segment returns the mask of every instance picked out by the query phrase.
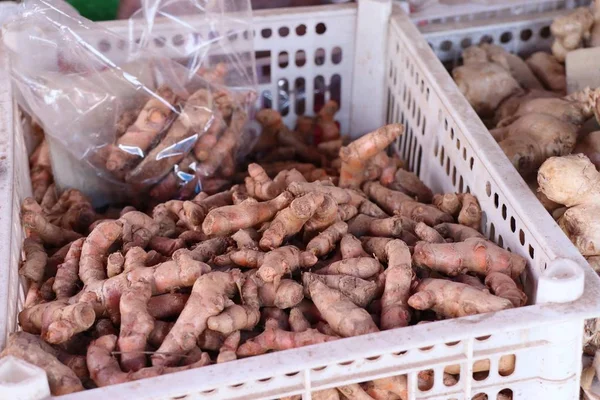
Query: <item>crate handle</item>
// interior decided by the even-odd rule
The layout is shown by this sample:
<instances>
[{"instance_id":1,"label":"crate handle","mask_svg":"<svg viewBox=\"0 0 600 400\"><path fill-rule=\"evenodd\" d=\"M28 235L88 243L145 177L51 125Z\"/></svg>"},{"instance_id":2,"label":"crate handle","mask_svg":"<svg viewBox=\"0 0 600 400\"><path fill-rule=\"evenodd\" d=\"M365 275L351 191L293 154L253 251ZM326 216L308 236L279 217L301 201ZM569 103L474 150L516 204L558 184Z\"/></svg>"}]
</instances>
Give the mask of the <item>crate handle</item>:
<instances>
[{"instance_id":1,"label":"crate handle","mask_svg":"<svg viewBox=\"0 0 600 400\"><path fill-rule=\"evenodd\" d=\"M577 300L583 295L585 281L583 267L576 262L569 259L559 258L550 262L538 281L537 296L536 304L551 303L565 303Z\"/></svg>"}]
</instances>

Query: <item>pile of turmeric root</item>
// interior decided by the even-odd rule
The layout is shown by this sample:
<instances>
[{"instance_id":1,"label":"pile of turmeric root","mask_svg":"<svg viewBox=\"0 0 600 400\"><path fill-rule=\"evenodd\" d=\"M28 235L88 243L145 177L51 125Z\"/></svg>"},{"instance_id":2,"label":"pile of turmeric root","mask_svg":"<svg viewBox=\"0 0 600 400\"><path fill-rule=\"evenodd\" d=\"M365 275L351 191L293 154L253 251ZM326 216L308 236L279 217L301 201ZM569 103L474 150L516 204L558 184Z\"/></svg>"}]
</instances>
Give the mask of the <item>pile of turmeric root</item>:
<instances>
[{"instance_id":1,"label":"pile of turmeric root","mask_svg":"<svg viewBox=\"0 0 600 400\"><path fill-rule=\"evenodd\" d=\"M330 102L316 119L302 118L294 131L287 129L277 111L261 110L257 117L265 132L253 154L255 161L231 177L230 187L208 196L204 191L190 199L161 201L145 211L128 206L95 211L87 198L74 189L58 195L47 178L40 187L41 171L46 171L47 149L41 146L32 158L36 198L28 198L22 204L22 221L26 234L20 273L28 282L25 304L17 319L23 331L12 334L2 354L19 357L46 370L53 395L121 383L267 353L435 321L520 307L528 302L520 282L527 260L486 240L479 231L482 213L476 198L468 193L433 194L416 175L399 167L403 163L385 151L403 132L403 125L387 125L344 146L333 116L338 107ZM407 376L398 376L321 391L313 395L318 399L407 399ZM433 370L419 373L419 386L424 390L433 386ZM459 366L447 366L443 379L451 385L458 380ZM489 363L477 362L473 369L482 373L490 369ZM514 369L514 358L503 360L501 368ZM317 145L306 140L316 132L323 141ZM290 154L299 161L281 161Z\"/></svg>"}]
</instances>

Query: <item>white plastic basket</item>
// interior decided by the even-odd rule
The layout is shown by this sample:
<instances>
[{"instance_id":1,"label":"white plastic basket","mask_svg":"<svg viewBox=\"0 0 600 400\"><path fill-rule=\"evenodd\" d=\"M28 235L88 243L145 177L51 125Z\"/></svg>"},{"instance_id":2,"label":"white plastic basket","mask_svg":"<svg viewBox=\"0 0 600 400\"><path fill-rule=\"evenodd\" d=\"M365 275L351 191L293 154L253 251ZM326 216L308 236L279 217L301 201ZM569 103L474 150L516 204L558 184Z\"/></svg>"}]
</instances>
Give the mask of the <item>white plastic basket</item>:
<instances>
[{"instance_id":1,"label":"white plastic basket","mask_svg":"<svg viewBox=\"0 0 600 400\"><path fill-rule=\"evenodd\" d=\"M328 83L335 73L341 78L341 110L338 116L343 129L357 135L386 122L403 122L408 129L395 148L434 191L469 191L478 197L484 210L484 231L492 240L528 258L526 289L534 305L501 312L420 325L291 350L61 397L61 399L273 399L300 393L308 400L311 392L350 383L407 373L410 399L470 399L481 392L494 400L500 390L511 390L514 399L578 399L583 320L600 314L600 281L523 182L461 94L425 40L403 12L382 0L360 0L358 4L267 11L255 13L255 44L257 52L270 52L270 82L261 84L260 90L277 94L279 80L305 79L306 111L315 103L314 82L319 75ZM17 273L22 232L19 222L19 203L30 192L25 147L18 118L7 111L14 107L6 85L0 91L3 122L0 141L0 266L0 344L2 348L8 333L17 329L16 316L24 300ZM443 385L443 368L454 363L461 365L459 383L450 387ZM422 393L417 386L417 372L432 369L436 379L432 389ZM516 369L504 377L497 372L501 356L516 355ZM473 378L473 362L488 359L491 365L488 377L478 381ZM281 52L287 52L290 60L285 68L279 65ZM343 56L337 65L330 57L336 47ZM117 21L106 25L122 32L127 28ZM305 65L295 65L296 54L305 54ZM1 64L0 79L7 81L6 64ZM293 122L297 110L292 106L286 119ZM164 34L170 41L176 33L165 28ZM326 61L315 63L315 56L321 55L324 50ZM275 95L274 108L283 102ZM14 133L10 128L12 116L16 124ZM299 97L291 90L292 103Z\"/></svg>"}]
</instances>

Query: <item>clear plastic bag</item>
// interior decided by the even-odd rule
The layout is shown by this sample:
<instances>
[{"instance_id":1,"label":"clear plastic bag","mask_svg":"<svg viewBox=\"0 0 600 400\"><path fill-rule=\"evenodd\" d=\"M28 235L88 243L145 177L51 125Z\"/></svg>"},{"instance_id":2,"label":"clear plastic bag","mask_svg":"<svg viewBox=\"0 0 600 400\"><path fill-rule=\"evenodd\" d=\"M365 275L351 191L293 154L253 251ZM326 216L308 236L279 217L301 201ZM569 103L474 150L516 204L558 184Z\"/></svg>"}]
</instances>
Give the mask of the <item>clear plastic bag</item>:
<instances>
[{"instance_id":1,"label":"clear plastic bag","mask_svg":"<svg viewBox=\"0 0 600 400\"><path fill-rule=\"evenodd\" d=\"M129 36L124 38L65 10L57 2L50 0L27 0L20 17L3 28L3 37L11 57L12 76L19 104L41 122L49 142L56 182L59 188L78 188L91 197L96 206L130 200L139 203L189 196L233 174L236 158L244 155L256 139L256 130L251 128L256 89L255 63L251 31L251 12L249 0L148 0L142 2L143 6L129 21Z\"/></svg>"}]
</instances>

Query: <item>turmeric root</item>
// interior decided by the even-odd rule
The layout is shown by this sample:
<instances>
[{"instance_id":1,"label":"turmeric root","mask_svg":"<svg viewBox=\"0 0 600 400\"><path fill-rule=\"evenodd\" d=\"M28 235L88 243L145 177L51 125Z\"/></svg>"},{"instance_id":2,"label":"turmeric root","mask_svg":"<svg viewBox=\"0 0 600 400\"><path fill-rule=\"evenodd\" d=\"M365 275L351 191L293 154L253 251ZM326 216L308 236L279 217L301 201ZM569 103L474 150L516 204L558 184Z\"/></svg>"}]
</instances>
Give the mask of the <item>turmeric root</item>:
<instances>
[{"instance_id":1,"label":"turmeric root","mask_svg":"<svg viewBox=\"0 0 600 400\"><path fill-rule=\"evenodd\" d=\"M364 179L365 168L368 160L383 150L397 139L404 132L404 126L397 124L384 126L356 140L349 145L340 149L339 155L342 161L340 176L339 187L359 188Z\"/></svg>"},{"instance_id":2,"label":"turmeric root","mask_svg":"<svg viewBox=\"0 0 600 400\"><path fill-rule=\"evenodd\" d=\"M451 216L439 210L433 206L423 204L416 202L411 198L403 193L391 190L384 187L380 184L376 182L368 182L364 185L363 189L366 194L389 214L397 214L412 219L417 222L425 222L428 226L433 226L443 222L452 222L453 220Z\"/></svg>"},{"instance_id":3,"label":"turmeric root","mask_svg":"<svg viewBox=\"0 0 600 400\"><path fill-rule=\"evenodd\" d=\"M121 252L116 252L109 255L107 259L107 276L110 278L115 276L123 272L125 259Z\"/></svg>"},{"instance_id":4,"label":"turmeric root","mask_svg":"<svg viewBox=\"0 0 600 400\"><path fill-rule=\"evenodd\" d=\"M419 310L431 309L440 315L446 318L452 318L484 313L498 311L514 307L509 300L489 294L485 293L470 286L461 283L437 279L428 278L423 280L417 287L415 293L408 300L408 304L413 308Z\"/></svg>"},{"instance_id":5,"label":"turmeric root","mask_svg":"<svg viewBox=\"0 0 600 400\"><path fill-rule=\"evenodd\" d=\"M225 236L240 229L250 228L264 222L271 220L276 213L289 205L293 199L293 195L289 192L285 191L274 199L269 201L257 203L246 201L240 204L233 206L227 206L214 209L209 212L202 224L203 232L207 235Z\"/></svg>"},{"instance_id":6,"label":"turmeric root","mask_svg":"<svg viewBox=\"0 0 600 400\"><path fill-rule=\"evenodd\" d=\"M161 86L157 90L143 107L134 123L127 130L117 141L115 146L111 149L106 165L108 170L114 173L117 177L122 178L124 175L134 164L145 156L147 151L160 133L169 122L169 118L174 111L174 105L177 99L176 94L169 88L165 86Z\"/></svg>"},{"instance_id":7,"label":"turmeric root","mask_svg":"<svg viewBox=\"0 0 600 400\"><path fill-rule=\"evenodd\" d=\"M59 247L69 242L71 242L81 237L81 235L73 231L61 228L49 222L43 214L26 211L21 216L23 227L36 233L44 244L54 247Z\"/></svg>"},{"instance_id":8,"label":"turmeric root","mask_svg":"<svg viewBox=\"0 0 600 400\"><path fill-rule=\"evenodd\" d=\"M201 360L193 364L179 367L170 367L159 366L144 368L138 371L126 373L121 370L117 361L111 354L115 349L117 338L113 335L108 335L95 340L89 347L87 353L87 362L90 376L96 385L100 387L154 377L170 373L201 367L211 363L209 355L205 353Z\"/></svg>"},{"instance_id":9,"label":"turmeric root","mask_svg":"<svg viewBox=\"0 0 600 400\"><path fill-rule=\"evenodd\" d=\"M280 309L287 309L298 305L304 298L302 285L291 279L282 279L277 287L272 283L263 283L259 288L258 295L262 306L271 307L276 307Z\"/></svg>"},{"instance_id":10,"label":"turmeric root","mask_svg":"<svg viewBox=\"0 0 600 400\"><path fill-rule=\"evenodd\" d=\"M482 212L476 197L468 193L465 193L460 195L462 206L458 216L458 222L463 225L475 229L479 229L481 225Z\"/></svg>"},{"instance_id":11,"label":"turmeric root","mask_svg":"<svg viewBox=\"0 0 600 400\"><path fill-rule=\"evenodd\" d=\"M186 140L200 132L204 132L212 116L212 97L207 89L200 89L191 95L188 99L180 115L173 123L165 136L155 148L151 150L145 158L139 163L135 169L126 174L125 178L126 182L138 185L147 185L165 176L173 166L179 163L185 157L186 153L181 151L173 152L172 150L173 146Z\"/></svg>"},{"instance_id":12,"label":"turmeric root","mask_svg":"<svg viewBox=\"0 0 600 400\"><path fill-rule=\"evenodd\" d=\"M391 189L399 191L417 199L419 202L426 203L431 203L433 196L432 191L413 173L399 168L395 173L393 182L389 186Z\"/></svg>"},{"instance_id":13,"label":"turmeric root","mask_svg":"<svg viewBox=\"0 0 600 400\"><path fill-rule=\"evenodd\" d=\"M297 248L293 246L285 246L274 250L266 254L262 263L258 270L257 275L263 281L267 283L274 283L277 287L279 282L284 275L291 273L300 267L308 267L313 266L318 261L314 254L307 252L302 252Z\"/></svg>"},{"instance_id":14,"label":"turmeric root","mask_svg":"<svg viewBox=\"0 0 600 400\"><path fill-rule=\"evenodd\" d=\"M461 274L456 276L452 279L453 281L463 283L475 288L483 291L487 293L491 293L488 288L478 277L470 275L465 274ZM499 274L497 273L491 273L490 275ZM507 275L501 274L505 276Z\"/></svg>"},{"instance_id":15,"label":"turmeric root","mask_svg":"<svg viewBox=\"0 0 600 400\"><path fill-rule=\"evenodd\" d=\"M149 242L151 238L157 234L160 228L158 224L149 216L139 211L131 211L122 216L119 220L122 224L122 233L121 237L123 241L123 251L126 253L131 247L138 247L145 248Z\"/></svg>"},{"instance_id":16,"label":"turmeric root","mask_svg":"<svg viewBox=\"0 0 600 400\"><path fill-rule=\"evenodd\" d=\"M106 278L106 274L103 260L110 247L122 236L123 230L123 224L118 221L108 221L100 224L95 228L85 240L82 246L79 270L79 277L84 284L88 284L96 281L100 281Z\"/></svg>"},{"instance_id":17,"label":"turmeric root","mask_svg":"<svg viewBox=\"0 0 600 400\"><path fill-rule=\"evenodd\" d=\"M69 304L64 300L58 300L48 303L44 303L25 309L19 313L18 318L20 326L27 332L38 334L47 342L54 344L63 343L77 333L82 332L91 327L95 320L95 315L93 307L86 303Z\"/></svg>"},{"instance_id":18,"label":"turmeric root","mask_svg":"<svg viewBox=\"0 0 600 400\"><path fill-rule=\"evenodd\" d=\"M357 306L345 296L338 291L330 288L318 279L314 279L309 284L308 291L312 300L324 319L333 329L336 333L344 337L355 336L379 331L371 317L367 311Z\"/></svg>"},{"instance_id":19,"label":"turmeric root","mask_svg":"<svg viewBox=\"0 0 600 400\"><path fill-rule=\"evenodd\" d=\"M48 258L47 254L40 239L34 235L25 239L23 245L23 251L25 255L25 260L22 267L19 272L22 275L34 282L41 283L44 277L45 269Z\"/></svg>"},{"instance_id":20,"label":"turmeric root","mask_svg":"<svg viewBox=\"0 0 600 400\"><path fill-rule=\"evenodd\" d=\"M406 218L404 217L398 216L381 219L371 217L361 214L360 214L348 222L348 232L357 237L366 236L395 237L400 238L405 231L412 231L414 227L414 223Z\"/></svg>"},{"instance_id":21,"label":"turmeric root","mask_svg":"<svg viewBox=\"0 0 600 400\"><path fill-rule=\"evenodd\" d=\"M266 253L256 250L248 249L244 249L239 251L231 253L230 258L232 262L241 267L252 268L259 268L263 264L265 257Z\"/></svg>"},{"instance_id":22,"label":"turmeric root","mask_svg":"<svg viewBox=\"0 0 600 400\"><path fill-rule=\"evenodd\" d=\"M190 297L172 330L171 330L158 350L152 357L152 365L157 366L174 365L180 358L180 354L184 354L193 348L199 336L207 327L207 322L210 317L220 314L225 308L230 298L234 295L242 281L241 273L237 269L228 273L220 272L214 272L201 276L195 283Z\"/></svg>"},{"instance_id":23,"label":"turmeric root","mask_svg":"<svg viewBox=\"0 0 600 400\"><path fill-rule=\"evenodd\" d=\"M57 396L82 391L84 388L80 380L70 368L59 361L57 357L59 352L36 336L25 332L15 332L10 334L6 347L0 354L0 358L6 356L13 356L20 359L37 366L46 372L50 389L53 396Z\"/></svg>"},{"instance_id":24,"label":"turmeric root","mask_svg":"<svg viewBox=\"0 0 600 400\"><path fill-rule=\"evenodd\" d=\"M434 205L443 212L456 217L460 211L461 207L461 202L457 194L453 193L448 193L446 194L437 194L433 196L432 200L432 204Z\"/></svg>"},{"instance_id":25,"label":"turmeric root","mask_svg":"<svg viewBox=\"0 0 600 400\"><path fill-rule=\"evenodd\" d=\"M442 272L449 276L455 276L462 273L473 272L482 275L487 275L492 272L501 272L516 280L522 274L526 266L526 260L520 256L503 249L484 239L476 238L471 238L459 243L435 244L420 242L414 247L413 262L418 265L427 267L437 271Z\"/></svg>"},{"instance_id":26,"label":"turmeric root","mask_svg":"<svg viewBox=\"0 0 600 400\"><path fill-rule=\"evenodd\" d=\"M456 242L461 242L466 240L470 238L485 238L480 232L475 229L461 225L457 224L449 223L444 223L442 224L436 225L434 229L440 233L444 238L449 238Z\"/></svg>"},{"instance_id":27,"label":"turmeric root","mask_svg":"<svg viewBox=\"0 0 600 400\"><path fill-rule=\"evenodd\" d=\"M289 191L296 196L302 196L312 192L318 193L331 196L335 200L337 204L345 204L353 202L353 197L351 192L343 188L334 186L326 182L321 181L317 182L292 182L288 187Z\"/></svg>"},{"instance_id":28,"label":"turmeric root","mask_svg":"<svg viewBox=\"0 0 600 400\"><path fill-rule=\"evenodd\" d=\"M264 170L260 165L252 163L248 167L249 176L246 180L246 188L249 194L259 200L270 200L281 194L285 189L286 184L285 180L282 180L283 175L278 175L279 179L271 180Z\"/></svg>"},{"instance_id":29,"label":"turmeric root","mask_svg":"<svg viewBox=\"0 0 600 400\"><path fill-rule=\"evenodd\" d=\"M525 305L527 301L527 296L519 289L514 281L508 276L497 272L493 272L486 276L485 285L490 288L494 295L507 299L512 303L514 307L519 307Z\"/></svg>"},{"instance_id":30,"label":"turmeric root","mask_svg":"<svg viewBox=\"0 0 600 400\"><path fill-rule=\"evenodd\" d=\"M337 390L349 400L375 400L365 392L359 384L355 383L356 384L350 384L337 387Z\"/></svg>"},{"instance_id":31,"label":"turmeric root","mask_svg":"<svg viewBox=\"0 0 600 400\"><path fill-rule=\"evenodd\" d=\"M260 304L257 284L251 276L246 278L242 286L241 291L242 298L244 305L239 305L235 304L228 307L218 315L209 317L207 321L208 328L212 330L223 334L228 335L240 330L252 330L258 323L260 319Z\"/></svg>"},{"instance_id":32,"label":"turmeric root","mask_svg":"<svg viewBox=\"0 0 600 400\"><path fill-rule=\"evenodd\" d=\"M381 301L382 310L380 320L380 325L382 329L390 329L407 326L410 322L411 312L407 304L408 299L410 295L410 290L414 274L412 270L411 255L409 250L405 243L399 240L394 240L385 245L385 249L388 267L385 273L385 286Z\"/></svg>"},{"instance_id":33,"label":"turmeric root","mask_svg":"<svg viewBox=\"0 0 600 400\"><path fill-rule=\"evenodd\" d=\"M306 249L308 252L312 252L316 257L321 257L329 253L334 250L336 245L348 231L348 225L344 222L339 221L326 229L308 243Z\"/></svg>"},{"instance_id":34,"label":"turmeric root","mask_svg":"<svg viewBox=\"0 0 600 400\"><path fill-rule=\"evenodd\" d=\"M358 214L358 209L354 206L350 204L342 204L337 206L337 215L338 219L345 222L348 221L353 218Z\"/></svg>"},{"instance_id":35,"label":"turmeric root","mask_svg":"<svg viewBox=\"0 0 600 400\"><path fill-rule=\"evenodd\" d=\"M236 353L240 343L241 336L239 331L235 331L228 336L225 340L221 348L217 357L217 364L232 361L237 359Z\"/></svg>"},{"instance_id":36,"label":"turmeric root","mask_svg":"<svg viewBox=\"0 0 600 400\"><path fill-rule=\"evenodd\" d=\"M366 199L361 203L359 210L358 208L359 213L372 217L381 219L390 217L386 212L384 212L378 205Z\"/></svg>"},{"instance_id":37,"label":"turmeric root","mask_svg":"<svg viewBox=\"0 0 600 400\"><path fill-rule=\"evenodd\" d=\"M273 249L279 247L285 239L299 232L307 221L313 216L324 200L324 196L316 193L309 193L291 202L290 206L277 214L267 230L263 234L263 235L258 245L264 250Z\"/></svg>"},{"instance_id":38,"label":"turmeric root","mask_svg":"<svg viewBox=\"0 0 600 400\"><path fill-rule=\"evenodd\" d=\"M439 232L423 223L424 222L418 222L415 226L414 232L420 240L430 243L445 243L445 240Z\"/></svg>"},{"instance_id":39,"label":"turmeric root","mask_svg":"<svg viewBox=\"0 0 600 400\"><path fill-rule=\"evenodd\" d=\"M360 240L351 234L345 234L342 238L340 244L340 248L342 259L347 259L361 257L368 257L369 255L363 248Z\"/></svg>"},{"instance_id":40,"label":"turmeric root","mask_svg":"<svg viewBox=\"0 0 600 400\"><path fill-rule=\"evenodd\" d=\"M338 217L338 206L334 199L330 196L325 194L323 197L323 201L319 207L318 207L313 215L304 225L304 229L305 233L319 232L323 231L334 223Z\"/></svg>"},{"instance_id":41,"label":"turmeric root","mask_svg":"<svg viewBox=\"0 0 600 400\"><path fill-rule=\"evenodd\" d=\"M146 366L146 357L144 352L148 338L154 327L154 318L149 314L148 303L152 293L151 287L144 281L133 282L129 288L125 290L120 299L121 328L117 344L121 354L121 366L126 371L137 371Z\"/></svg>"},{"instance_id":42,"label":"turmeric root","mask_svg":"<svg viewBox=\"0 0 600 400\"><path fill-rule=\"evenodd\" d=\"M317 279L324 283L329 287L337 290L358 306L365 308L376 296L378 292L377 284L354 276L344 275L319 275L306 272L302 276L304 287L308 288L312 280ZM310 292L306 294L310 297Z\"/></svg>"},{"instance_id":43,"label":"turmeric root","mask_svg":"<svg viewBox=\"0 0 600 400\"><path fill-rule=\"evenodd\" d=\"M312 329L301 332L290 332L280 329L275 320L268 320L265 326L265 330L258 336L248 340L238 348L237 353L238 357L245 357L263 354L272 350L277 351L317 344L339 339L337 336L330 336L322 334L316 330Z\"/></svg>"},{"instance_id":44,"label":"turmeric root","mask_svg":"<svg viewBox=\"0 0 600 400\"><path fill-rule=\"evenodd\" d=\"M382 266L376 259L369 257L360 257L356 258L350 258L335 262L325 267L318 270L317 273L327 275L338 275L336 274L348 275L363 279L369 278L381 271Z\"/></svg>"},{"instance_id":45,"label":"turmeric root","mask_svg":"<svg viewBox=\"0 0 600 400\"><path fill-rule=\"evenodd\" d=\"M311 328L310 322L306 318L302 312L299 308L294 307L290 311L289 320L290 328L292 332L302 332L307 330Z\"/></svg>"},{"instance_id":46,"label":"turmeric root","mask_svg":"<svg viewBox=\"0 0 600 400\"><path fill-rule=\"evenodd\" d=\"M79 278L79 266L83 243L85 239L81 238L71 243L67 254L64 259L64 262L58 266L53 287L53 289L58 299L66 298L75 294Z\"/></svg>"}]
</instances>

